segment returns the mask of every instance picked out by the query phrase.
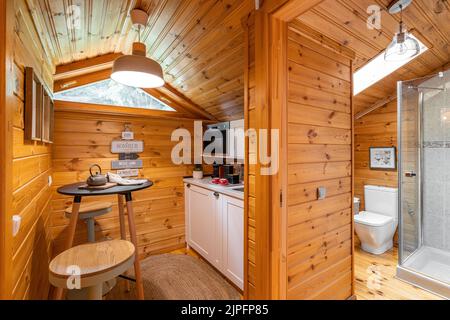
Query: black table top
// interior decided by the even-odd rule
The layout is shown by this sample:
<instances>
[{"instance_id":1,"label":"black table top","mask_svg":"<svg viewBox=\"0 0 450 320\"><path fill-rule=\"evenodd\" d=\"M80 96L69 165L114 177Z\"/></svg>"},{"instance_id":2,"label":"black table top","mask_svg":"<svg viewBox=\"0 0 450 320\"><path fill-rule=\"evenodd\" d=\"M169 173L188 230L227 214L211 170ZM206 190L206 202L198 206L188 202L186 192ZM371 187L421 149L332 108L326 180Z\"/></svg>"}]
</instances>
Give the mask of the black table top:
<instances>
[{"instance_id":1,"label":"black table top","mask_svg":"<svg viewBox=\"0 0 450 320\"><path fill-rule=\"evenodd\" d=\"M118 194L129 194L129 193L149 188L154 185L152 181L148 181L145 183L140 185L126 186L117 186L104 190L91 190L79 189L80 186L86 185L86 182L77 183L64 186L57 189L57 192L64 195L75 196L82 196L80 197L89 196L100 196Z\"/></svg>"}]
</instances>

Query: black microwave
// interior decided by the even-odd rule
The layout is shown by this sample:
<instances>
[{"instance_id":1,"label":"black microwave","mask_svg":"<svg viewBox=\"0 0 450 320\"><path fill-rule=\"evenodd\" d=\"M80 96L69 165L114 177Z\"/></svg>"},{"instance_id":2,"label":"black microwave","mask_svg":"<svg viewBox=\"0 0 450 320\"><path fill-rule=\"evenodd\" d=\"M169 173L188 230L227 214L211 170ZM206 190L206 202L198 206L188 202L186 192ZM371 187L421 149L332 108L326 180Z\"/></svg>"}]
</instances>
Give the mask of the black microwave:
<instances>
[{"instance_id":1,"label":"black microwave","mask_svg":"<svg viewBox=\"0 0 450 320\"><path fill-rule=\"evenodd\" d=\"M208 125L203 138L203 142L204 152L210 153L205 151L210 145L214 143L215 149L211 151L211 155L224 155L224 156L228 154L229 141L228 140L229 138L230 122L217 123L219 124Z\"/></svg>"}]
</instances>

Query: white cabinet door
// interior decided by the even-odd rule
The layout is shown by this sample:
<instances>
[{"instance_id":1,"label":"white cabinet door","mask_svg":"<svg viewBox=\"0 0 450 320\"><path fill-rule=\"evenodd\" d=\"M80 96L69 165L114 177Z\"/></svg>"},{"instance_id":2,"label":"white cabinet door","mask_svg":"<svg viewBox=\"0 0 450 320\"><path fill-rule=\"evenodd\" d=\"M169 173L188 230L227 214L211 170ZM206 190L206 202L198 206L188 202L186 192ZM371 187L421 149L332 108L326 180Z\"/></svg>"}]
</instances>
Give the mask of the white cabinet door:
<instances>
[{"instance_id":1,"label":"white cabinet door","mask_svg":"<svg viewBox=\"0 0 450 320\"><path fill-rule=\"evenodd\" d=\"M217 223L218 219L217 215L220 205L219 198L215 196L213 191L190 185L192 186L186 188L186 196L188 199L186 200L187 232L188 244L212 264L216 265L221 261L218 257L220 252L218 249L219 245L217 242Z\"/></svg>"},{"instance_id":2,"label":"white cabinet door","mask_svg":"<svg viewBox=\"0 0 450 320\"><path fill-rule=\"evenodd\" d=\"M222 243L222 267L221 269L225 276L231 280L236 285L243 290L244 258L244 201L233 198L227 196L223 196L222 201Z\"/></svg>"}]
</instances>

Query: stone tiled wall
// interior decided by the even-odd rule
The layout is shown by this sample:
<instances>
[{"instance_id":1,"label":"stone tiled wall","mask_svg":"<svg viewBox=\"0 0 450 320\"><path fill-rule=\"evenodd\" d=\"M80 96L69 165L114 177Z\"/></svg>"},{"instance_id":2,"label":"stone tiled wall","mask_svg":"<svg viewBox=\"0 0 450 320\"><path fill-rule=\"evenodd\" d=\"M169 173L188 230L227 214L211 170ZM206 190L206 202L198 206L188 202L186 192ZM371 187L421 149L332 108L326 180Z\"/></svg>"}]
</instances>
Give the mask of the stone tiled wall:
<instances>
[{"instance_id":1,"label":"stone tiled wall","mask_svg":"<svg viewBox=\"0 0 450 320\"><path fill-rule=\"evenodd\" d=\"M422 179L423 183L423 234L424 245L446 250L450 250L450 95L448 90L450 90L450 72L447 72L446 78L434 78L420 85L420 87L431 87L446 88L446 91L430 89L423 90L424 97L423 112L423 175Z\"/></svg>"}]
</instances>

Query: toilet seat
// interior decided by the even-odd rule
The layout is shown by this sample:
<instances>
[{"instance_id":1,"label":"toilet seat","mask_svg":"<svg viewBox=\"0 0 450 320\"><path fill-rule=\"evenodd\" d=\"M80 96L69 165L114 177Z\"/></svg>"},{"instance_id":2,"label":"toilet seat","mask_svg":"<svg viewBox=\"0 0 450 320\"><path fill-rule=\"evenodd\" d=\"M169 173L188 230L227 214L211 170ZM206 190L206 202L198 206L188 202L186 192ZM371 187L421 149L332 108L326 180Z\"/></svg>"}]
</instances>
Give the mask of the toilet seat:
<instances>
[{"instance_id":1,"label":"toilet seat","mask_svg":"<svg viewBox=\"0 0 450 320\"><path fill-rule=\"evenodd\" d=\"M391 217L375 213L366 211L362 211L357 215L355 215L354 219L356 223L358 223L369 226L376 227L381 227L393 222L393 218Z\"/></svg>"}]
</instances>

